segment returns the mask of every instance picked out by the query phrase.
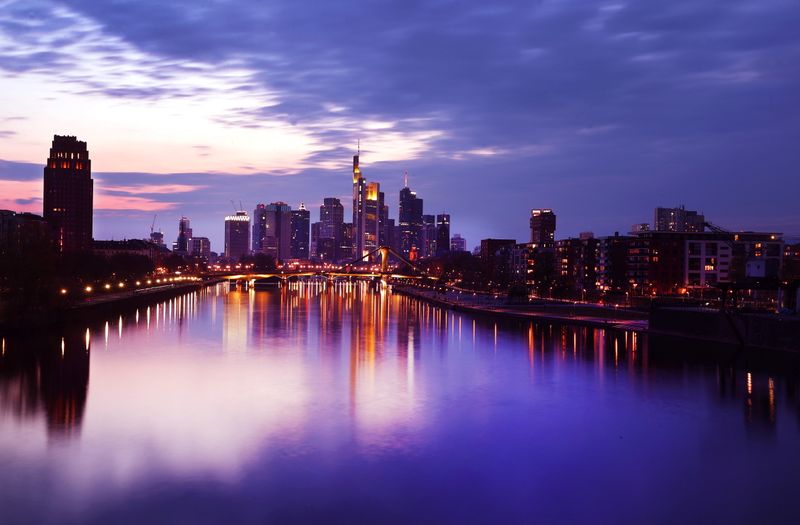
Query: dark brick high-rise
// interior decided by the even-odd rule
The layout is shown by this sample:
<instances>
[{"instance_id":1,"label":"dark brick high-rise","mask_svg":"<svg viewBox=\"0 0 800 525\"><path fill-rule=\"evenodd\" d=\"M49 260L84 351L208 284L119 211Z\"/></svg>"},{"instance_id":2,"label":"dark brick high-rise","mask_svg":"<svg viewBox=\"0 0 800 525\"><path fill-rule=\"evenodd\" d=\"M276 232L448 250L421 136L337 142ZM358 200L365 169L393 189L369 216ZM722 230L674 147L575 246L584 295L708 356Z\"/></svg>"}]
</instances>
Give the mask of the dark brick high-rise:
<instances>
[{"instance_id":1,"label":"dark brick high-rise","mask_svg":"<svg viewBox=\"0 0 800 525\"><path fill-rule=\"evenodd\" d=\"M44 172L43 216L51 228L55 242L60 252L72 252L92 249L93 184L91 177L91 165L86 143L73 136L61 136L55 135Z\"/></svg>"}]
</instances>

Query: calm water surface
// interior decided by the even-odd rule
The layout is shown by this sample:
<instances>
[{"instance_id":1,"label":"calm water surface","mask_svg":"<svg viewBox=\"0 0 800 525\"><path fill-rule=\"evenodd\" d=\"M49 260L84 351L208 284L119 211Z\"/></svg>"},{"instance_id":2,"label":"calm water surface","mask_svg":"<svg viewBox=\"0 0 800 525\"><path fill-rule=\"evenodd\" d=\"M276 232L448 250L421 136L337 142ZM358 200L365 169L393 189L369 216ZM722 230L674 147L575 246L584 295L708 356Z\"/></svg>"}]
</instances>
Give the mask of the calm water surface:
<instances>
[{"instance_id":1,"label":"calm water surface","mask_svg":"<svg viewBox=\"0 0 800 525\"><path fill-rule=\"evenodd\" d=\"M395 294L355 285L328 287L296 284L282 290L230 292L221 285L148 307L47 332L4 336L0 365L0 523L579 523L800 523L800 396L795 365L755 366L741 357L687 357L680 345L661 345L630 333L482 319L447 311Z\"/></svg>"}]
</instances>

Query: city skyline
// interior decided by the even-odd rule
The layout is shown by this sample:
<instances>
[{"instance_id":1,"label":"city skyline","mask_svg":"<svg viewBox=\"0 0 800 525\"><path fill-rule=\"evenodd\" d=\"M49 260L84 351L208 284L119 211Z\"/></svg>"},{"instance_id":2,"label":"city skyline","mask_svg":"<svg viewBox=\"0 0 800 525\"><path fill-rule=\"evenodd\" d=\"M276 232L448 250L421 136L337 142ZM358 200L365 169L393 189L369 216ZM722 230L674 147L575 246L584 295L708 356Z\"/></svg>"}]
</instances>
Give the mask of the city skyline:
<instances>
[{"instance_id":1,"label":"city skyline","mask_svg":"<svg viewBox=\"0 0 800 525\"><path fill-rule=\"evenodd\" d=\"M458 220L454 227L469 240L509 235L521 240L527 236L526 219L532 207L558 209L560 237L576 236L588 227L603 235L649 219L655 206L687 205L729 229L778 230L793 238L799 235L793 197L800 189L791 139L799 127L788 108L796 106L798 75L790 66L798 53L791 4L680 2L667 6L578 2L451 10L444 5L411 9L343 4L332 11L305 15L282 3L271 10L245 2L203 6L141 2L111 9L82 2L11 2L4 3L5 20L0 26L0 86L4 94L0 125L0 209L40 211L42 154L53 134L75 135L90 144L95 181L95 238L144 238L155 212L164 233L184 214L219 247L223 233L218 220L230 212L229 201L257 195L245 208L277 200L318 208L325 196L339 197L349 211L348 189L342 184L358 138L370 180L377 180L393 209L406 171L433 213L448 213ZM339 39L341 29L358 25L358 38ZM455 48L467 50L468 59L450 60ZM233 19L224 27L216 26L222 10ZM58 35L71 37L69 46L57 47ZM307 43L302 49L286 44L297 37ZM153 10L170 14L152 21ZM367 80L352 89L353 76ZM301 32L289 21L304 20ZM174 31L180 23L195 31ZM88 104L94 109L88 113L76 109ZM257 28L274 28L274 37Z\"/></svg>"},{"instance_id":2,"label":"city skyline","mask_svg":"<svg viewBox=\"0 0 800 525\"><path fill-rule=\"evenodd\" d=\"M800 523L800 506L791 505L800 474L800 186L800 112L800 0L501 0L401 0L316 2L240 0L0 0L0 466L0 522L65 524L150 523L577 523Z\"/></svg>"}]
</instances>

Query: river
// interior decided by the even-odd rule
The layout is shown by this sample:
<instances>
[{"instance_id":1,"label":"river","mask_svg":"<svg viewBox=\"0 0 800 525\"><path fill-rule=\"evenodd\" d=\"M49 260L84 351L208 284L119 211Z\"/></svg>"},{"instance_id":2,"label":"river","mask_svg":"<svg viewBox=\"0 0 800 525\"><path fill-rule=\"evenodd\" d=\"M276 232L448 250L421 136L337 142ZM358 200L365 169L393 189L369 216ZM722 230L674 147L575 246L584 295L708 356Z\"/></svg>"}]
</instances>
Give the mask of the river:
<instances>
[{"instance_id":1,"label":"river","mask_svg":"<svg viewBox=\"0 0 800 525\"><path fill-rule=\"evenodd\" d=\"M386 290L375 291L362 284L293 284L278 290L230 291L222 284L120 314L100 315L32 333L3 333L0 366L0 523L589 523L800 523L800 375L793 361L763 364L677 343L659 343L629 332L501 320L456 313Z\"/></svg>"}]
</instances>

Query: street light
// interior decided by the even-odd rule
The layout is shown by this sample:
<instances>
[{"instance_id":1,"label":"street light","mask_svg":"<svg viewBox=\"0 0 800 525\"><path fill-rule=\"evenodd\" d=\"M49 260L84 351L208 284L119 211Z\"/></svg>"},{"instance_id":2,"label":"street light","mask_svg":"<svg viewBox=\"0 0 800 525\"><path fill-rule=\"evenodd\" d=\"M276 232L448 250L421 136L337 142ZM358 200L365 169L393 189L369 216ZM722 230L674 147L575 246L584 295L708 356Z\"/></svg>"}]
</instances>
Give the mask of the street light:
<instances>
[{"instance_id":1,"label":"street light","mask_svg":"<svg viewBox=\"0 0 800 525\"><path fill-rule=\"evenodd\" d=\"M86 286L85 288L85 292L89 293L92 292L92 287L90 286Z\"/></svg>"}]
</instances>

